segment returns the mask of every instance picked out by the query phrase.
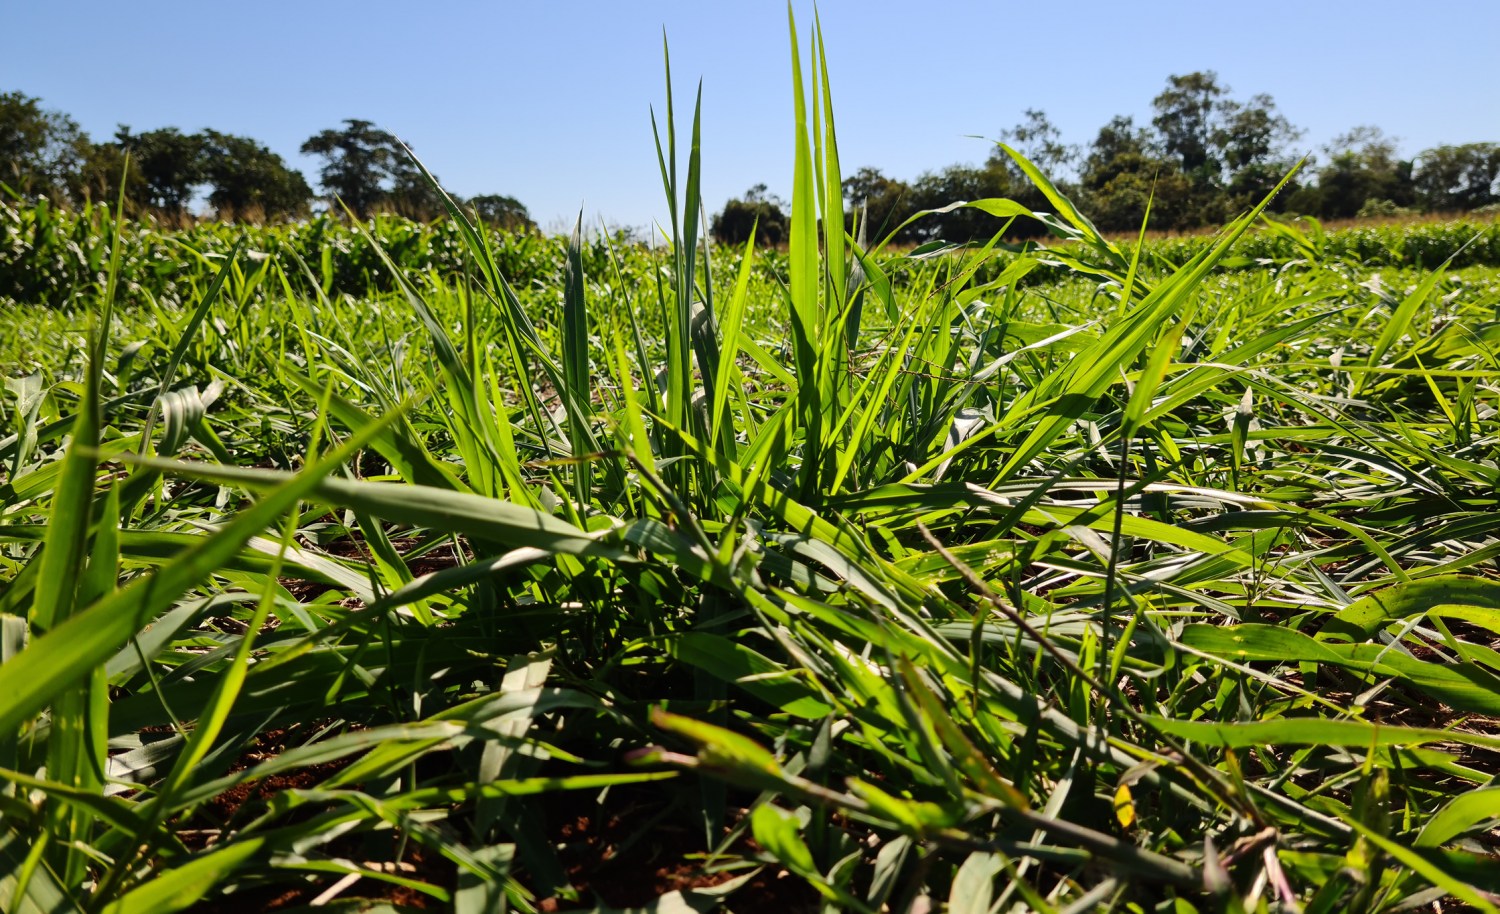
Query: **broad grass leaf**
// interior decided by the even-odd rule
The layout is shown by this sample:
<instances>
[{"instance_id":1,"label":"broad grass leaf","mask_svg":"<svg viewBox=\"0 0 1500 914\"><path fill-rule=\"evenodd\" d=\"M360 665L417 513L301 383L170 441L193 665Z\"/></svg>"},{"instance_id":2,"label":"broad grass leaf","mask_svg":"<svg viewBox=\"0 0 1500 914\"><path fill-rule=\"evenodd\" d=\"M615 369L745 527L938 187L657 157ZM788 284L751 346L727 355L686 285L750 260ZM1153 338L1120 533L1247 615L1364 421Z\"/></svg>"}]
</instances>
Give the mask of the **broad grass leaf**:
<instances>
[{"instance_id":1,"label":"broad grass leaf","mask_svg":"<svg viewBox=\"0 0 1500 914\"><path fill-rule=\"evenodd\" d=\"M269 493L216 533L208 537L153 574L140 578L68 618L0 667L0 733L10 732L115 653L129 638L172 605L183 593L219 568L251 538L260 534L279 516L311 492L317 485L400 413L394 412L356 432L344 445L297 475L282 475Z\"/></svg>"},{"instance_id":2,"label":"broad grass leaf","mask_svg":"<svg viewBox=\"0 0 1500 914\"><path fill-rule=\"evenodd\" d=\"M9 828L0 831L0 909L9 914L82 914L83 910L47 867L36 865L38 861L32 860L28 867L30 843Z\"/></svg>"},{"instance_id":3,"label":"broad grass leaf","mask_svg":"<svg viewBox=\"0 0 1500 914\"><path fill-rule=\"evenodd\" d=\"M700 763L729 777L742 776L757 782L765 782L767 778L777 783L782 775L781 766L772 754L752 739L724 728L657 709L651 715L652 724L662 729L687 739L698 747Z\"/></svg>"},{"instance_id":4,"label":"broad grass leaf","mask_svg":"<svg viewBox=\"0 0 1500 914\"><path fill-rule=\"evenodd\" d=\"M746 646L719 635L703 632L687 632L667 641L666 649L673 657L727 682L795 717L820 721L832 711L815 690L788 669Z\"/></svg>"},{"instance_id":5,"label":"broad grass leaf","mask_svg":"<svg viewBox=\"0 0 1500 914\"><path fill-rule=\"evenodd\" d=\"M1393 646L1377 644L1338 644L1320 641L1296 631L1274 625L1244 624L1233 626L1189 625L1183 631L1181 643L1215 655L1239 661L1315 662L1331 664L1364 673L1401 680L1458 709L1500 715L1500 677L1468 662L1442 663L1423 661Z\"/></svg>"},{"instance_id":6,"label":"broad grass leaf","mask_svg":"<svg viewBox=\"0 0 1500 914\"><path fill-rule=\"evenodd\" d=\"M1232 626L1190 625L1182 629L1181 642L1185 645L1218 656L1238 661L1320 662L1338 665L1345 660L1339 653L1309 636L1289 628L1275 625L1250 623Z\"/></svg>"},{"instance_id":7,"label":"broad grass leaf","mask_svg":"<svg viewBox=\"0 0 1500 914\"><path fill-rule=\"evenodd\" d=\"M800 822L794 814L768 802L759 804L751 816L752 833L756 841L790 870L798 875L815 877L819 875L810 850L800 833Z\"/></svg>"},{"instance_id":8,"label":"broad grass leaf","mask_svg":"<svg viewBox=\"0 0 1500 914\"><path fill-rule=\"evenodd\" d=\"M458 477L454 469L432 455L405 418L388 426L370 442L370 447L382 456L396 473L408 482L458 491L472 491ZM328 412L347 429L363 428L373 421L373 416L336 394L325 390L323 386L300 372L284 368L283 375L313 400L326 401Z\"/></svg>"},{"instance_id":9,"label":"broad grass leaf","mask_svg":"<svg viewBox=\"0 0 1500 914\"><path fill-rule=\"evenodd\" d=\"M348 508L390 520L472 537L479 541L518 547L536 547L556 552L606 557L623 562L632 560L628 553L602 542L600 534L587 532L552 515L533 508L468 493L416 485L326 478L317 480L306 494L306 499ZM274 491L293 477L281 472L207 464L157 460L147 461L174 475L213 480L226 485L239 485L257 491Z\"/></svg>"},{"instance_id":10,"label":"broad grass leaf","mask_svg":"<svg viewBox=\"0 0 1500 914\"><path fill-rule=\"evenodd\" d=\"M1468 575L1443 575L1397 584L1371 593L1341 610L1324 625L1318 637L1336 636L1353 640L1369 640L1385 625L1424 613L1465 617L1500 634L1500 582Z\"/></svg>"},{"instance_id":11,"label":"broad grass leaf","mask_svg":"<svg viewBox=\"0 0 1500 914\"><path fill-rule=\"evenodd\" d=\"M1500 818L1500 787L1491 786L1474 790L1456 796L1447 802L1423 827L1415 839L1414 847L1439 847L1481 824Z\"/></svg>"},{"instance_id":12,"label":"broad grass leaf","mask_svg":"<svg viewBox=\"0 0 1500 914\"><path fill-rule=\"evenodd\" d=\"M1344 821L1366 839L1390 856L1426 879L1431 883L1478 910L1492 914L1500 914L1500 909L1472 885L1458 875L1448 872L1443 863L1379 833L1351 816L1340 816Z\"/></svg>"},{"instance_id":13,"label":"broad grass leaf","mask_svg":"<svg viewBox=\"0 0 1500 914\"><path fill-rule=\"evenodd\" d=\"M934 803L894 796L873 783L857 778L851 778L846 782L851 792L867 803L874 814L897 824L918 836L926 835L933 830L951 826L959 816Z\"/></svg>"},{"instance_id":14,"label":"broad grass leaf","mask_svg":"<svg viewBox=\"0 0 1500 914\"><path fill-rule=\"evenodd\" d=\"M167 914L190 907L201 899L235 870L266 850L267 838L249 838L235 841L225 846L199 855L178 866L157 873L149 880L101 908L101 914Z\"/></svg>"},{"instance_id":15,"label":"broad grass leaf","mask_svg":"<svg viewBox=\"0 0 1500 914\"><path fill-rule=\"evenodd\" d=\"M1295 718L1277 718L1245 722L1227 722L1197 721L1148 715L1145 719L1155 730L1200 744L1234 748L1273 745L1286 745L1367 748L1418 746L1437 743L1455 743L1500 751L1500 738L1455 729L1419 728L1388 725L1352 720L1335 720L1315 717Z\"/></svg>"},{"instance_id":16,"label":"broad grass leaf","mask_svg":"<svg viewBox=\"0 0 1500 914\"><path fill-rule=\"evenodd\" d=\"M999 855L985 852L972 852L956 870L950 892L948 910L952 914L989 914L993 897L995 879L1004 867Z\"/></svg>"}]
</instances>

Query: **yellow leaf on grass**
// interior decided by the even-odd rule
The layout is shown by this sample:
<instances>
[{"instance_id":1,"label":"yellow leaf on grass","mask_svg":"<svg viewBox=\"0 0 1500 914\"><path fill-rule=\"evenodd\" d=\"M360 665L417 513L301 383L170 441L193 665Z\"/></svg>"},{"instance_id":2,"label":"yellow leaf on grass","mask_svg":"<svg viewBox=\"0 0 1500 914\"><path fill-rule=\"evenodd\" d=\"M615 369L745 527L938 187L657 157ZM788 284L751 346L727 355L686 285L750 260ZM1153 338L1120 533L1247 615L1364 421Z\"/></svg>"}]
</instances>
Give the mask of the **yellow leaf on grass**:
<instances>
[{"instance_id":1,"label":"yellow leaf on grass","mask_svg":"<svg viewBox=\"0 0 1500 914\"><path fill-rule=\"evenodd\" d=\"M1114 799L1113 806L1116 817L1122 827L1128 829L1133 825L1136 819L1136 814L1132 794L1128 786L1123 784L1117 789Z\"/></svg>"}]
</instances>

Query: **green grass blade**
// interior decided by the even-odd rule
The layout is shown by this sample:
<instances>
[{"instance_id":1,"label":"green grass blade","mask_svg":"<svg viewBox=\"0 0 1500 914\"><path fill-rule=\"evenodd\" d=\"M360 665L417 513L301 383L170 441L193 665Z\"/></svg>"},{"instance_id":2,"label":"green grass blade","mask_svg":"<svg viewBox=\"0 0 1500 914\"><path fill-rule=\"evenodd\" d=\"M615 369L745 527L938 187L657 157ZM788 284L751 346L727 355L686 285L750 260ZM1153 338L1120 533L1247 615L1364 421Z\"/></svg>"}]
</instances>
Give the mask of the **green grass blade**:
<instances>
[{"instance_id":1,"label":"green grass blade","mask_svg":"<svg viewBox=\"0 0 1500 914\"><path fill-rule=\"evenodd\" d=\"M140 578L60 623L0 667L0 732L11 732L66 690L79 682L187 590L217 570L251 538L263 531L273 520L308 495L319 483L399 415L395 411L353 434L343 446L295 476L283 477L281 484L219 531L152 575ZM152 461L159 469L171 466L171 462Z\"/></svg>"}]
</instances>

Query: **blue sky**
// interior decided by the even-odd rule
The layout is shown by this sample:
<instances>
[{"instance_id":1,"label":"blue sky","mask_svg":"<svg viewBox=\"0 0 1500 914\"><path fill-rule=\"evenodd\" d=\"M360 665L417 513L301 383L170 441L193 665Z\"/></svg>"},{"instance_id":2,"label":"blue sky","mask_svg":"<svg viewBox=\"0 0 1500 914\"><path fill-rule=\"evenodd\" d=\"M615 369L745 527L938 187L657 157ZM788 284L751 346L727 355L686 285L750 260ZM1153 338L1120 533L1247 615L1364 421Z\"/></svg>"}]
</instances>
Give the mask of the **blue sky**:
<instances>
[{"instance_id":1,"label":"blue sky","mask_svg":"<svg viewBox=\"0 0 1500 914\"><path fill-rule=\"evenodd\" d=\"M694 83L703 79L704 196L711 208L759 181L786 196L790 185L791 109L786 6L777 0L511 3L269 0L257 3L64 0L9 0L0 21L0 91L22 91L70 114L98 139L123 122L140 131L167 125L255 136L316 179L316 162L296 152L304 138L349 116L369 119L404 138L449 187L462 194L497 192L517 196L545 228L559 228L583 210L589 222L640 226L664 216L648 110L663 105L662 29L670 40L680 119L689 117ZM1281 2L1001 2L829 0L821 4L844 170L871 164L900 179L955 162L983 160L993 139L1031 107L1044 109L1072 143L1086 143L1112 114L1132 114L1142 121L1169 74L1214 68L1237 97L1269 92L1289 119L1307 131L1301 145L1311 152L1351 126L1373 122L1400 139L1406 155L1443 142L1500 141L1500 87L1491 57L1500 26L1500 2ZM804 43L811 25L812 5L796 5Z\"/></svg>"}]
</instances>

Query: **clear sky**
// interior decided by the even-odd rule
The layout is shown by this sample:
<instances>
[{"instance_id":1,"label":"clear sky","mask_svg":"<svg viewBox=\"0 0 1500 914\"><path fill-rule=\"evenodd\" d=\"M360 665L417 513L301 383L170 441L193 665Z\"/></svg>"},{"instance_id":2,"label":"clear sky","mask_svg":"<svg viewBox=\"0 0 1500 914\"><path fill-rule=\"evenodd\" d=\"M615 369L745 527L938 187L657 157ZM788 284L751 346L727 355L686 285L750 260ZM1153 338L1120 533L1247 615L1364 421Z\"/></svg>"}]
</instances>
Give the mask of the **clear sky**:
<instances>
[{"instance_id":1,"label":"clear sky","mask_svg":"<svg viewBox=\"0 0 1500 914\"><path fill-rule=\"evenodd\" d=\"M288 158L316 184L317 161L297 154L303 139L348 117L368 119L404 138L449 187L460 194L505 193L518 197L545 228L559 229L583 210L591 224L642 225L665 217L648 112L663 107L662 29L670 41L680 119L689 118L695 83L703 79L704 197L710 209L758 182L789 196L792 130L786 6L778 0L574 0L570 2L410 2L162 0L0 0L0 91L23 91L72 116L98 140L117 127L213 129L254 137ZM1237 98L1269 92L1312 152L1353 125L1376 124L1398 138L1407 156L1436 144L1500 140L1500 81L1493 56L1500 31L1500 0L1452 0L1436 3L1329 0L1073 2L826 0L821 5L844 171L870 164L904 180L954 162L983 160L993 139L1031 107L1044 109L1071 143L1086 144L1113 114L1131 114L1141 123L1169 74L1214 68ZM800 0L795 5L805 48L814 9Z\"/></svg>"}]
</instances>

